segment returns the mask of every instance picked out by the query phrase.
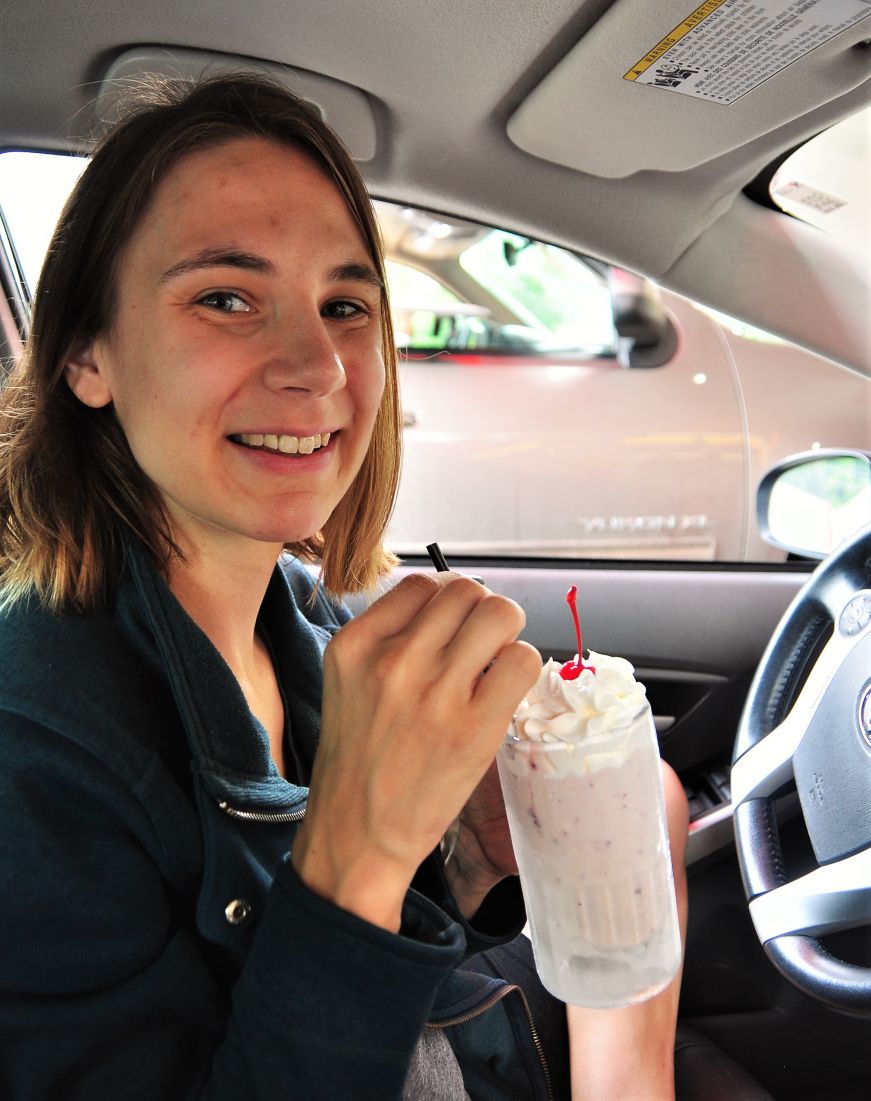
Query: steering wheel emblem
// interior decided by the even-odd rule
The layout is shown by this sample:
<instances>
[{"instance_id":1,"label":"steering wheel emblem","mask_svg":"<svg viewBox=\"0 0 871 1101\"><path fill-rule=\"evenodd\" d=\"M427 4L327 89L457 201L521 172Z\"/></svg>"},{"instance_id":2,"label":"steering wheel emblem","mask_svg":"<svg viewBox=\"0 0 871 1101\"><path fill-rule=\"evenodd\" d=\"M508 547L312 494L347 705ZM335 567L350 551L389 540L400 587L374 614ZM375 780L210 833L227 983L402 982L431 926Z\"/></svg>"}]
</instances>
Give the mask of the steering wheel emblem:
<instances>
[{"instance_id":1,"label":"steering wheel emblem","mask_svg":"<svg viewBox=\"0 0 871 1101\"><path fill-rule=\"evenodd\" d=\"M869 748L871 748L871 681L864 686L859 698L857 714L860 732Z\"/></svg>"}]
</instances>

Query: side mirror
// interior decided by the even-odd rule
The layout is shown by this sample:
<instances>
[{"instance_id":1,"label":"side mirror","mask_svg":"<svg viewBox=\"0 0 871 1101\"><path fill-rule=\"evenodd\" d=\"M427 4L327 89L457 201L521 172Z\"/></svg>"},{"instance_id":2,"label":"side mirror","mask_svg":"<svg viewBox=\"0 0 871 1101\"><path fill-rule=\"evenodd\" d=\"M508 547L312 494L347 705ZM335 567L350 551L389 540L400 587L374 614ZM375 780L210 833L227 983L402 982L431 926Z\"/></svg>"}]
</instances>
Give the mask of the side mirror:
<instances>
[{"instance_id":1,"label":"side mirror","mask_svg":"<svg viewBox=\"0 0 871 1101\"><path fill-rule=\"evenodd\" d=\"M617 358L623 367L644 368L663 366L675 355L678 343L676 330L661 302L658 290L649 280L619 268L610 267L606 273L611 299L614 326L617 336Z\"/></svg>"},{"instance_id":2,"label":"side mirror","mask_svg":"<svg viewBox=\"0 0 871 1101\"><path fill-rule=\"evenodd\" d=\"M806 558L823 559L852 534L871 522L871 451L820 449L791 456L766 473L757 490L757 516L761 536L769 544Z\"/></svg>"}]
</instances>

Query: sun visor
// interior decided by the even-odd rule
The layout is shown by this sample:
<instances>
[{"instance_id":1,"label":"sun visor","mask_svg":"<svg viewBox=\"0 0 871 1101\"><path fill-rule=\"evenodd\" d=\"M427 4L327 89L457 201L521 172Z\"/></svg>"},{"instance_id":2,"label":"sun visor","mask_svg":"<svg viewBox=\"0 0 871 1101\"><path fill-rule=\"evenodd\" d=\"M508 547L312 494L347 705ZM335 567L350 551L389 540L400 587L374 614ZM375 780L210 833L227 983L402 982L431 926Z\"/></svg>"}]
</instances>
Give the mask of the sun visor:
<instances>
[{"instance_id":1,"label":"sun visor","mask_svg":"<svg viewBox=\"0 0 871 1101\"><path fill-rule=\"evenodd\" d=\"M115 121L124 92L150 76L191 79L231 72L264 73L280 81L315 106L323 117L341 137L354 159L363 162L371 160L376 152L376 126L371 104L366 94L355 87L315 73L254 59L197 50L143 47L125 51L114 60L103 78L95 107L98 122L109 123Z\"/></svg>"},{"instance_id":2,"label":"sun visor","mask_svg":"<svg viewBox=\"0 0 871 1101\"><path fill-rule=\"evenodd\" d=\"M871 2L863 0L710 0L693 9L691 0L617 0L584 37L542 81L509 119L506 131L514 145L542 159L602 177L619 178L644 170L676 171L692 168L774 129L863 83L869 76L870 50L855 47L871 38Z\"/></svg>"}]
</instances>

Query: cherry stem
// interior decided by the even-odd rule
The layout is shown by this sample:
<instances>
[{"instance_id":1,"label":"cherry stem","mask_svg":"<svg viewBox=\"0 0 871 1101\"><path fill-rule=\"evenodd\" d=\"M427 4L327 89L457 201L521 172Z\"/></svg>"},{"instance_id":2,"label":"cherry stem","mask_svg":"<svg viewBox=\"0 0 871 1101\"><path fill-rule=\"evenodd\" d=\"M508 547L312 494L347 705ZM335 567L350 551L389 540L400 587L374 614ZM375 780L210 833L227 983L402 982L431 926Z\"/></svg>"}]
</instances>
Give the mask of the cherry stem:
<instances>
[{"instance_id":1,"label":"cherry stem","mask_svg":"<svg viewBox=\"0 0 871 1101\"><path fill-rule=\"evenodd\" d=\"M577 643L577 660L580 664L583 660L582 638L577 607L577 586L572 585L566 595L566 601L570 608L573 619Z\"/></svg>"},{"instance_id":2,"label":"cherry stem","mask_svg":"<svg viewBox=\"0 0 871 1101\"><path fill-rule=\"evenodd\" d=\"M584 670L589 669L595 676L595 667L591 665L585 665L583 659L582 637L577 608L577 587L572 585L566 595L566 601L571 611L574 623L577 645L577 653L576 660L564 663L560 670L560 676L565 680L576 680Z\"/></svg>"}]
</instances>

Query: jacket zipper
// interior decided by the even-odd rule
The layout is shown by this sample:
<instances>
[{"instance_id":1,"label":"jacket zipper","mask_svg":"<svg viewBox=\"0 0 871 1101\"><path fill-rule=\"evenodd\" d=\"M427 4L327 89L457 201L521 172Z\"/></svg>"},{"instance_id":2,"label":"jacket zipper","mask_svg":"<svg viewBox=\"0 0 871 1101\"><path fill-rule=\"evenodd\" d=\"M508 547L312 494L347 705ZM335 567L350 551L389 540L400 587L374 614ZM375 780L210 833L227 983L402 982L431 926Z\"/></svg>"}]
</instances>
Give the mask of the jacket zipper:
<instances>
[{"instance_id":1,"label":"jacket zipper","mask_svg":"<svg viewBox=\"0 0 871 1101\"><path fill-rule=\"evenodd\" d=\"M548 1101L553 1101L553 1095L550 1074L543 1048L526 996L521 987L515 984L506 984L473 1009L459 1015L436 1022L428 1022L426 1027L432 1029L443 1029L464 1024L486 1012L510 993L516 991L521 999L527 1019L532 1040L541 1065L545 1081Z\"/></svg>"},{"instance_id":2,"label":"jacket zipper","mask_svg":"<svg viewBox=\"0 0 871 1101\"><path fill-rule=\"evenodd\" d=\"M262 823L291 823L301 821L307 811L305 807L294 811L274 812L241 810L231 806L224 800L218 802L218 807L231 817L241 820Z\"/></svg>"}]
</instances>

